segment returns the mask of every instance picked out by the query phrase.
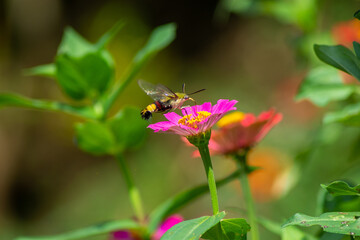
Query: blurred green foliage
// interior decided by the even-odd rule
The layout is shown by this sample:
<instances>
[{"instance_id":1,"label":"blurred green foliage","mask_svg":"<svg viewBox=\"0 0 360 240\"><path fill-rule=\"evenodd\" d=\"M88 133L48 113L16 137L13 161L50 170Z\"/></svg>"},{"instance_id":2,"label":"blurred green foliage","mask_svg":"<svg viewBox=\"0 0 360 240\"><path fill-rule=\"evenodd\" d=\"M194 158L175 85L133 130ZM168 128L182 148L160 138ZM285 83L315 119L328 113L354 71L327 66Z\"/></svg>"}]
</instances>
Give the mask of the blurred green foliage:
<instances>
[{"instance_id":1,"label":"blurred green foliage","mask_svg":"<svg viewBox=\"0 0 360 240\"><path fill-rule=\"evenodd\" d=\"M340 123L359 124L358 84L344 84L334 69L315 60L312 44L331 44L331 28L339 21L349 20L357 5L356 1L343 2L336 1L222 1L233 13L226 27L218 27L211 37L203 25L185 38L204 46L202 51L183 44L186 27L197 26L201 12L184 14L188 26L180 24L180 40L148 67L137 57L128 65L132 56L151 56L148 46L137 54L155 21L148 15L155 10L148 6L144 12L142 7L113 1L91 11L79 11L72 5L77 16L70 23L88 39L94 39L121 16L125 16L126 23L118 37L111 30L92 43L76 33L82 39L90 46L87 52L76 56L78 49L64 51L60 65L76 75L76 86L63 86L57 76L58 56L53 63L29 69L31 74L55 78L68 99L64 99L50 81L29 78L24 81L18 76L19 68L46 62L53 57L60 33L58 29L52 37L40 34L37 41L29 37L15 38L21 28L17 26L1 34L0 43L4 46L0 52L1 89L15 91L32 98L11 94L1 94L0 105L66 112L77 118L67 118L39 113L19 112L10 109L2 110L0 135L2 180L0 205L6 208L0 223L0 238L9 239L19 235L47 235L89 225L107 219L122 219L131 217L132 213L127 206L126 192L115 165L106 156L97 161L73 149L69 140L73 134L72 121L76 122L76 142L82 150L101 155L124 150L128 143L121 140L117 145L110 122L125 105L146 106L151 100L130 80L143 68L139 77L177 88L184 82L193 89L207 88L207 95L199 96L198 102L225 97L240 99L238 106L242 111L257 112L273 105L284 113L284 122L259 147L268 146L280 150L292 160L300 173L300 179L282 198L257 205L259 214L273 220L276 225L298 211L314 216L318 215L314 198L321 184L344 178L359 182L358 127L348 127ZM191 152L172 136L150 136L140 150L126 155L144 196L148 201L145 205L146 209L153 209L168 196L193 184L202 182L204 176L197 176L200 169L198 159L190 159ZM296 237L302 238L339 239L344 237L305 229L289 227L274 234L263 228L262 233L268 240ZM357 196L327 196L320 202L323 211L359 211ZM234 194L239 192L236 184L220 189L224 206L243 207L242 199ZM358 51L355 43L355 54L341 47L334 49L336 64L344 60L352 64L346 68L356 72ZM207 202L202 198L180 211L188 219L207 214ZM107 79L100 84L89 80L91 71L83 73L83 67L93 63L106 74L94 75L95 79ZM229 173L234 167L224 159L214 158L219 177ZM309 71L296 97L300 100L308 99L324 109L320 110L304 102L295 104L291 100L301 79ZM35 210L28 219L17 216L13 209L19 209L20 205ZM164 21L163 16L178 17L176 13L164 13L158 7L155 14ZM96 142L99 138L114 143L111 149ZM13 189L31 193L11 198ZM332 123L323 126L319 121L324 111L328 112L324 122ZM78 133L88 125L96 125L80 137ZM37 99L39 98L60 98L59 102ZM246 218L245 214L233 213L229 211L229 215ZM108 91L118 85L120 94ZM170 33L168 38L158 37L166 42L174 37ZM107 239L107 236L101 236L88 239ZM60 79L66 81L68 74L63 74ZM112 57L98 52L112 52ZM303 59L298 59L300 46ZM111 112L109 102L115 103ZM90 87L91 91L84 90L83 86ZM31 23L24 19L18 18L24 23ZM195 3L188 9L196 9ZM183 57L190 52L192 57ZM13 199L23 199L17 203ZM28 12L34 11L35 5ZM142 140L142 133L137 135ZM204 36L200 41L198 35ZM133 107L133 118L136 111Z\"/></svg>"}]
</instances>

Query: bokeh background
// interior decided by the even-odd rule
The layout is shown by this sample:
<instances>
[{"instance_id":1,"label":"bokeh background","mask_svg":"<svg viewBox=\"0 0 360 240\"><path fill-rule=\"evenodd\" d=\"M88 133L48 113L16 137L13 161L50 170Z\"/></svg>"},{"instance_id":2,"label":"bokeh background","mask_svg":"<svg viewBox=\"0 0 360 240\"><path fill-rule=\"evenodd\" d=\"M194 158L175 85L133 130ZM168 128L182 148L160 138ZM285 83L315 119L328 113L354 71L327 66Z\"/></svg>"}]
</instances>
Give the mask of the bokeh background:
<instances>
[{"instance_id":1,"label":"bokeh background","mask_svg":"<svg viewBox=\"0 0 360 240\"><path fill-rule=\"evenodd\" d=\"M141 48L153 28L164 23L175 22L178 27L176 40L147 64L137 78L151 82L164 84L177 91L181 90L182 83L186 83L188 92L207 88L195 97L198 102L210 101L214 103L220 98L238 99L237 109L246 112L259 113L273 107L283 114L283 119L254 151L250 159L254 164L263 165L263 173L252 177L253 190L258 203L257 208L259 215L281 223L297 211L316 216L316 200L320 185L338 179L345 179L355 182L360 181L358 155L360 131L354 128L337 125L322 126L322 115L325 110L305 101L295 102L294 97L301 81L310 67L319 64L311 50L314 43L335 43L334 27L342 22L351 21L360 1L356 0L282 1L287 3L275 10L261 11L230 1L201 0L195 1L97 0L2 0L0 4L0 92L17 92L32 98L67 100L52 79L24 76L23 69L52 62L65 27L71 26L93 43L118 20L123 19L127 24L108 46L115 60L118 78L123 73L136 51ZM127 218L132 214L124 183L115 161L109 157L95 157L79 150L74 143L74 122L80 120L65 114L9 108L0 109L0 239L11 239L20 235L50 235L108 220ZM191 157L193 149L187 146L176 136L149 132L146 143L136 151L127 153L126 157L142 195L147 213L168 197L180 191L205 182L205 173L200 159ZM246 217L239 183L235 181L219 189L221 209L228 210L230 216ZM118 100L114 109L127 105L133 105L142 108L151 102L134 80ZM188 219L211 214L209 196L205 195L178 212ZM236 169L232 161L222 157L213 157L216 177L223 177ZM311 8L302 10L299 16L294 13L301 7L298 2L310 2ZM262 228L263 239L271 240L279 237ZM162 115L154 115L153 122L162 120ZM93 239L107 239L106 235Z\"/></svg>"}]
</instances>

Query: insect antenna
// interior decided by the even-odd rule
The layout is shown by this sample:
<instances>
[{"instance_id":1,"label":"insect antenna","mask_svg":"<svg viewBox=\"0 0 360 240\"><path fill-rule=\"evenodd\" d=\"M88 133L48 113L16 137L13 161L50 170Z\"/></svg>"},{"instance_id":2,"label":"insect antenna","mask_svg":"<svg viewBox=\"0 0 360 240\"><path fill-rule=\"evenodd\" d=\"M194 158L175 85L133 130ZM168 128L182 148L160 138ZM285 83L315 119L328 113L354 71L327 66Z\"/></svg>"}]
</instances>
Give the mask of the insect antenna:
<instances>
[{"instance_id":1,"label":"insect antenna","mask_svg":"<svg viewBox=\"0 0 360 240\"><path fill-rule=\"evenodd\" d=\"M192 93L186 95L192 95L203 91L207 89L201 89L199 90L198 90Z\"/></svg>"},{"instance_id":2,"label":"insect antenna","mask_svg":"<svg viewBox=\"0 0 360 240\"><path fill-rule=\"evenodd\" d=\"M182 92L185 93L185 83L183 83L182 88Z\"/></svg>"}]
</instances>

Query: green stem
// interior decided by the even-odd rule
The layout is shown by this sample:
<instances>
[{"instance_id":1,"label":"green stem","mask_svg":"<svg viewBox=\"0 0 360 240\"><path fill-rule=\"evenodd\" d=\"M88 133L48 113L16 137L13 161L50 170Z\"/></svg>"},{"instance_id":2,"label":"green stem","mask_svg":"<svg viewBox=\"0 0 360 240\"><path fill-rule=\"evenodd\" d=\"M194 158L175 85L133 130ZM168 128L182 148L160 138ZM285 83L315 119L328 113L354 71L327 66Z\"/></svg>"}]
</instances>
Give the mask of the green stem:
<instances>
[{"instance_id":1,"label":"green stem","mask_svg":"<svg viewBox=\"0 0 360 240\"><path fill-rule=\"evenodd\" d=\"M217 193L215 177L214 178L214 173L209 152L208 145L199 145L198 147L205 169L208 181L209 188L211 197L213 212L214 216L215 215L219 213L219 206Z\"/></svg>"},{"instance_id":2,"label":"green stem","mask_svg":"<svg viewBox=\"0 0 360 240\"><path fill-rule=\"evenodd\" d=\"M242 188L247 208L248 215L251 228L251 232L252 240L259 240L259 234L256 215L255 207L250 187L248 179L249 168L246 162L247 154L247 152L242 155L236 155L235 158L237 161L238 166L241 172L240 177L240 181Z\"/></svg>"},{"instance_id":3,"label":"green stem","mask_svg":"<svg viewBox=\"0 0 360 240\"><path fill-rule=\"evenodd\" d=\"M120 154L116 154L116 158L119 164L120 168L121 171L127 186L131 205L132 205L134 211L136 216L140 223L144 223L144 214L143 207L139 191L137 187L135 185L129 171L128 167L125 162L123 156Z\"/></svg>"}]
</instances>

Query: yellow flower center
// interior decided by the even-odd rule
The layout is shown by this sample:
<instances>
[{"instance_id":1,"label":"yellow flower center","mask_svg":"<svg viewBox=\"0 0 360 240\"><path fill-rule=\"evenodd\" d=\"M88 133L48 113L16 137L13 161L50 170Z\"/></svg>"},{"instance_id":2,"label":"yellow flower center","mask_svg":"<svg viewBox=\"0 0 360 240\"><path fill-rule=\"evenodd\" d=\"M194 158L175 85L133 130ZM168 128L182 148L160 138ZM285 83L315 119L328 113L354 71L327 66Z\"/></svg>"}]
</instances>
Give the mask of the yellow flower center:
<instances>
[{"instance_id":1,"label":"yellow flower center","mask_svg":"<svg viewBox=\"0 0 360 240\"><path fill-rule=\"evenodd\" d=\"M204 120L211 115L211 113L206 111L201 111L197 112L197 115L190 114L186 115L179 120L178 123L182 125L196 129L198 129L198 123L202 122Z\"/></svg>"},{"instance_id":2,"label":"yellow flower center","mask_svg":"<svg viewBox=\"0 0 360 240\"><path fill-rule=\"evenodd\" d=\"M228 114L222 118L217 122L218 127L223 127L225 126L233 123L242 121L245 117L245 114L242 112L236 111L238 112L235 112Z\"/></svg>"}]
</instances>

